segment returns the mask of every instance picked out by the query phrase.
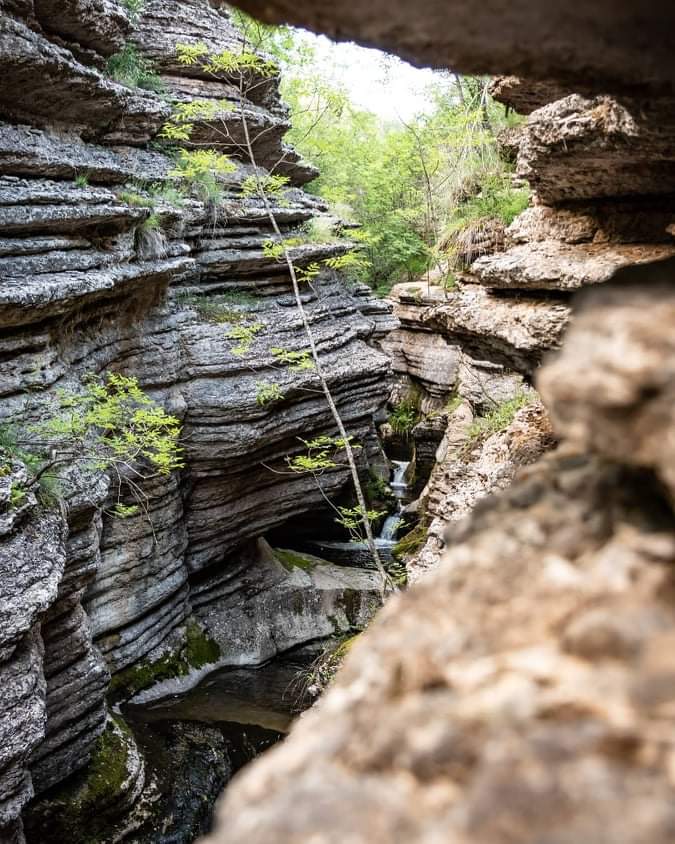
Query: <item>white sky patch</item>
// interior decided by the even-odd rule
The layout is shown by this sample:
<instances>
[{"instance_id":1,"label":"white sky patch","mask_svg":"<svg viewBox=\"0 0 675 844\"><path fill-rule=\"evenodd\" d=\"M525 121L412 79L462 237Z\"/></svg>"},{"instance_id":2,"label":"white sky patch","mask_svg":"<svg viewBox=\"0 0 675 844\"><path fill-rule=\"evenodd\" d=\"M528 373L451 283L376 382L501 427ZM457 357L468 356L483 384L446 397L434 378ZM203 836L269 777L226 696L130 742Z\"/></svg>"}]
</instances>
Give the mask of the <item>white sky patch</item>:
<instances>
[{"instance_id":1,"label":"white sky patch","mask_svg":"<svg viewBox=\"0 0 675 844\"><path fill-rule=\"evenodd\" d=\"M434 106L428 93L430 86L448 78L440 72L413 67L399 58L376 49L367 48L351 43L336 43L323 36L319 36L303 31L303 35L314 48L317 62L322 72L330 79L346 88L352 101L358 106L376 113L383 119L395 121L400 118L407 122L417 114L430 112Z\"/></svg>"}]
</instances>

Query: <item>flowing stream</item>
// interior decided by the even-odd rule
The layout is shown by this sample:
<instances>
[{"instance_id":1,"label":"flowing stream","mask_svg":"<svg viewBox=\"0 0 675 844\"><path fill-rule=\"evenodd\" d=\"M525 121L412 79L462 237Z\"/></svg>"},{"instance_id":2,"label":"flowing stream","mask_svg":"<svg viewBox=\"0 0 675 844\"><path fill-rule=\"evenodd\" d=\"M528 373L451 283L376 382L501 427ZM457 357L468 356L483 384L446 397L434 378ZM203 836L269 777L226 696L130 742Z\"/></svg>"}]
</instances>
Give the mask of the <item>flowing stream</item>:
<instances>
[{"instance_id":1,"label":"flowing stream","mask_svg":"<svg viewBox=\"0 0 675 844\"><path fill-rule=\"evenodd\" d=\"M387 517L382 527L378 540L378 544L390 547L394 545L396 541L396 536L400 525L403 508L409 497L409 486L406 480L406 475L411 462L407 461L397 461L392 461L393 469L393 475L390 485L393 493L397 501L397 511Z\"/></svg>"}]
</instances>

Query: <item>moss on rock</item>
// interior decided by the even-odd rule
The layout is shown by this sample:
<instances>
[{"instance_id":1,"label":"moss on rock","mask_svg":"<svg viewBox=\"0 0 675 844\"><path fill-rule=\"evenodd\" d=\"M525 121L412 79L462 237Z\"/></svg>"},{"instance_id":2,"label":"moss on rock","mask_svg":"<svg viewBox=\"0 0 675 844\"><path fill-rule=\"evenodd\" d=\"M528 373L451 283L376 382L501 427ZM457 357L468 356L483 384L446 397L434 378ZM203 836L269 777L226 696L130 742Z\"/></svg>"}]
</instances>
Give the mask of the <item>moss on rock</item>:
<instances>
[{"instance_id":1,"label":"moss on rock","mask_svg":"<svg viewBox=\"0 0 675 844\"><path fill-rule=\"evenodd\" d=\"M186 625L183 645L153 661L141 661L115 674L110 682L109 693L114 701L128 698L160 681L185 676L193 670L218 661L221 651L217 643L207 635L197 622L192 619Z\"/></svg>"},{"instance_id":2,"label":"moss on rock","mask_svg":"<svg viewBox=\"0 0 675 844\"><path fill-rule=\"evenodd\" d=\"M25 824L30 840L66 841L70 844L99 844L104 841L112 818L117 816L122 806L134 799L141 770L133 734L120 716L110 716L103 732L96 742L89 765L42 796L37 804L26 811Z\"/></svg>"},{"instance_id":3,"label":"moss on rock","mask_svg":"<svg viewBox=\"0 0 675 844\"><path fill-rule=\"evenodd\" d=\"M275 549L274 553L276 557L289 572L295 568L299 568L305 571L310 571L314 569L320 561L319 559L310 555L303 555L295 551L283 549Z\"/></svg>"}]
</instances>

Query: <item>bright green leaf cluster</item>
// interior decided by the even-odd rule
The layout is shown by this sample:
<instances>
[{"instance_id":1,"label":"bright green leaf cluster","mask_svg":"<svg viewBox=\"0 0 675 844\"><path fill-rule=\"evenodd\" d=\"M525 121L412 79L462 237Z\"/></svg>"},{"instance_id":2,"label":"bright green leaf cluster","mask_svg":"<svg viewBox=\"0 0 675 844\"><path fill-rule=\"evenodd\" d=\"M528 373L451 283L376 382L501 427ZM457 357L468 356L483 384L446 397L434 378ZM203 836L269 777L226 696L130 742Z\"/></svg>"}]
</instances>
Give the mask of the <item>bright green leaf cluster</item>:
<instances>
[{"instance_id":1,"label":"bright green leaf cluster","mask_svg":"<svg viewBox=\"0 0 675 844\"><path fill-rule=\"evenodd\" d=\"M242 357L248 354L256 335L265 329L265 325L257 322L249 325L237 325L230 329L226 335L229 339L237 341L235 345L231 348L232 353L238 357Z\"/></svg>"},{"instance_id":2,"label":"bright green leaf cluster","mask_svg":"<svg viewBox=\"0 0 675 844\"><path fill-rule=\"evenodd\" d=\"M256 398L257 405L264 407L275 401L282 400L284 396L278 384L267 382L256 382L257 391Z\"/></svg>"},{"instance_id":3,"label":"bright green leaf cluster","mask_svg":"<svg viewBox=\"0 0 675 844\"><path fill-rule=\"evenodd\" d=\"M202 69L208 73L233 75L245 72L251 72L262 77L272 77L278 74L278 67L276 63L253 52L245 50L240 52L226 50L216 53L211 53L207 45L202 42L198 42L193 44L181 43L176 44L177 59L180 64L188 66L201 65Z\"/></svg>"},{"instance_id":4,"label":"bright green leaf cluster","mask_svg":"<svg viewBox=\"0 0 675 844\"><path fill-rule=\"evenodd\" d=\"M189 180L193 180L206 174L219 175L226 175L236 171L236 166L227 155L219 153L211 148L206 150L180 151L176 165L169 173L169 177L183 178Z\"/></svg>"},{"instance_id":5,"label":"bright green leaf cluster","mask_svg":"<svg viewBox=\"0 0 675 844\"><path fill-rule=\"evenodd\" d=\"M359 505L352 508L338 506L339 516L335 519L336 523L348 530L353 540L358 541L362 541L366 520L370 525L386 514L386 511L380 511L372 509L363 510Z\"/></svg>"},{"instance_id":6,"label":"bright green leaf cluster","mask_svg":"<svg viewBox=\"0 0 675 844\"><path fill-rule=\"evenodd\" d=\"M83 393L74 393L62 390L57 391L59 413L34 427L33 431L45 442L72 453L74 462L85 456L93 469L104 471L114 466L133 466L145 460L159 475L168 475L171 471L182 467L182 449L178 442L181 428L179 420L165 411L143 392L136 379L109 372L104 380L90 378Z\"/></svg>"},{"instance_id":7,"label":"bright green leaf cluster","mask_svg":"<svg viewBox=\"0 0 675 844\"><path fill-rule=\"evenodd\" d=\"M304 267L300 267L296 266L295 269L296 277L299 283L309 284L321 273L321 267L319 263L315 262L312 262Z\"/></svg>"},{"instance_id":8,"label":"bright green leaf cluster","mask_svg":"<svg viewBox=\"0 0 675 844\"><path fill-rule=\"evenodd\" d=\"M327 451L320 451L314 454L302 455L291 457L287 457L286 460L289 467L293 472L302 473L310 472L313 473L321 472L328 469L334 468L337 464L329 456Z\"/></svg>"},{"instance_id":9,"label":"bright green leaf cluster","mask_svg":"<svg viewBox=\"0 0 675 844\"><path fill-rule=\"evenodd\" d=\"M315 368L310 352L305 350L301 351L290 351L277 347L269 349L279 363L288 365L290 369L296 371L311 370Z\"/></svg>"},{"instance_id":10,"label":"bright green leaf cluster","mask_svg":"<svg viewBox=\"0 0 675 844\"><path fill-rule=\"evenodd\" d=\"M251 175L245 178L241 185L241 193L244 198L249 198L263 194L272 198L278 198L283 190L288 187L290 180L287 176L272 174L264 175Z\"/></svg>"}]
</instances>

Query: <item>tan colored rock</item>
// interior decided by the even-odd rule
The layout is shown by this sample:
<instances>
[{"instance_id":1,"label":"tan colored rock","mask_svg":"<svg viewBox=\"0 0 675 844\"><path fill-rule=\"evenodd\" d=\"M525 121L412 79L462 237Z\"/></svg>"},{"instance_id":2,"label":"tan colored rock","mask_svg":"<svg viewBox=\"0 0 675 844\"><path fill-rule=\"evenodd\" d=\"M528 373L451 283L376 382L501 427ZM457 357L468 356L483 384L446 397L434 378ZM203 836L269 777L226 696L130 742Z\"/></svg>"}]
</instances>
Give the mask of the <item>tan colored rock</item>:
<instances>
[{"instance_id":1,"label":"tan colored rock","mask_svg":"<svg viewBox=\"0 0 675 844\"><path fill-rule=\"evenodd\" d=\"M539 241L556 240L571 244L586 243L633 243L637 244L658 243L673 243L675 236L675 205L670 198L660 199L643 199L628 201L605 201L565 207L555 207L535 205L522 212L507 229L507 245Z\"/></svg>"},{"instance_id":2,"label":"tan colored rock","mask_svg":"<svg viewBox=\"0 0 675 844\"><path fill-rule=\"evenodd\" d=\"M513 246L507 251L478 258L471 266L472 275L487 287L495 289L538 290L572 290L588 285L606 282L622 267L662 260L675 256L675 245L577 244L560 243L551 239Z\"/></svg>"},{"instance_id":3,"label":"tan colored rock","mask_svg":"<svg viewBox=\"0 0 675 844\"><path fill-rule=\"evenodd\" d=\"M675 76L674 11L670 3L660 2L649 6L637 0L597 0L592 4L549 4L544 6L537 0L427 0L420 6L401 0L372 0L368 4L343 1L319 4L310 0L239 0L241 8L268 22L296 24L342 40L350 40L392 51L418 64L451 69L465 73L512 74L526 79L555 80L572 90L592 86L596 92L655 90L671 90Z\"/></svg>"},{"instance_id":4,"label":"tan colored rock","mask_svg":"<svg viewBox=\"0 0 675 844\"><path fill-rule=\"evenodd\" d=\"M518 176L527 179L541 201L552 204L566 201L602 197L620 197L671 194L675 188L675 111L672 98L642 100L624 98L619 102L607 96L587 98L574 94L537 110L530 115L520 142L517 170Z\"/></svg>"},{"instance_id":5,"label":"tan colored rock","mask_svg":"<svg viewBox=\"0 0 675 844\"><path fill-rule=\"evenodd\" d=\"M509 490L482 503L469 519L453 530L443 565L409 592L392 600L351 652L334 686L319 705L298 723L288 739L240 775L220 801L216 831L205 840L212 844L272 844L406 842L469 844L580 844L670 844L675 823L673 732L675 610L670 599L675 537L654 519L653 503L639 479L603 462L566 452L540 462Z\"/></svg>"},{"instance_id":6,"label":"tan colored rock","mask_svg":"<svg viewBox=\"0 0 675 844\"><path fill-rule=\"evenodd\" d=\"M569 309L566 304L528 296L510 297L493 295L479 285L465 284L448 294L447 300L427 310L423 318L424 323L464 349L468 354L479 360L488 360L522 373L530 374L536 369L545 353L558 346L567 323Z\"/></svg>"},{"instance_id":7,"label":"tan colored rock","mask_svg":"<svg viewBox=\"0 0 675 844\"><path fill-rule=\"evenodd\" d=\"M472 426L475 420L468 403L464 402L451 414L443 440L437 449L435 466L420 498L428 531L425 545L406 563L409 583L413 583L437 566L445 547L445 535L448 525L466 516L485 497L509 486L520 469L534 462L548 449L554 445L552 430L546 411L532 389L530 403L518 411L505 429L486 436L472 436ZM524 392L523 385L513 381L513 377L502 375L502 395L493 390L494 401L502 402ZM510 395L505 389L511 381Z\"/></svg>"},{"instance_id":8,"label":"tan colored rock","mask_svg":"<svg viewBox=\"0 0 675 844\"><path fill-rule=\"evenodd\" d=\"M490 95L496 100L506 105L521 114L526 115L547 104L563 98L572 93L572 89L561 86L558 82L551 80L527 80L512 75L510 76L497 76L491 82L489 88Z\"/></svg>"},{"instance_id":9,"label":"tan colored rock","mask_svg":"<svg viewBox=\"0 0 675 844\"><path fill-rule=\"evenodd\" d=\"M675 261L671 260L654 268L644 268L643 277L632 284L618 282L587 293L562 354L540 374L539 384L559 433L579 447L634 466L652 469L675 497L675 340L673 336L675 321Z\"/></svg>"}]
</instances>

